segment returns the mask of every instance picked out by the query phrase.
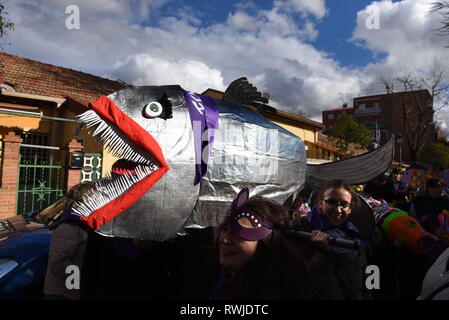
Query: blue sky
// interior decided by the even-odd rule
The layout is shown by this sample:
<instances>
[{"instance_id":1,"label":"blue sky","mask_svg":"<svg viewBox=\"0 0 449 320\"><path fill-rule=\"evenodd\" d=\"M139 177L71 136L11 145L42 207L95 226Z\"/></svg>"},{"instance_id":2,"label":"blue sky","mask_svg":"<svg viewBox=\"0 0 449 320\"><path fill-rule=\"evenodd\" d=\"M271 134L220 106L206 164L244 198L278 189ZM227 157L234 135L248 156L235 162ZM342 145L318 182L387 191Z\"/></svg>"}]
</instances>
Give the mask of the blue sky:
<instances>
[{"instance_id":1,"label":"blue sky","mask_svg":"<svg viewBox=\"0 0 449 320\"><path fill-rule=\"evenodd\" d=\"M344 103L352 104L352 98L365 94L385 93L382 79L391 79L406 74L425 76L436 62L445 67L449 66L448 38L437 36L433 30L441 24L441 16L430 10L429 0L277 0L271 1L225 0L131 0L3 0L10 17L17 27L6 39L12 44L3 48L6 52L73 69L139 85L179 84L187 90L201 92L209 88L223 90L236 78L245 76L262 91L271 93L270 104L285 111L304 114L315 120L321 121L321 110L340 106ZM80 11L80 29L68 30L65 25L68 15L64 12L68 5L76 5ZM367 23L375 11L380 25L370 29Z\"/></svg>"},{"instance_id":2,"label":"blue sky","mask_svg":"<svg viewBox=\"0 0 449 320\"><path fill-rule=\"evenodd\" d=\"M341 0L326 1L328 13L323 19L315 19L319 33L318 37L310 42L316 49L324 51L332 56L344 66L349 67L362 67L371 62L380 60L385 57L385 54L375 54L371 51L361 47L350 41L353 31L356 26L356 13L364 8L373 1L359 0L345 0L343 6ZM230 12L234 11L238 6L239 3L249 3L247 2L211 0L207 1L201 0L178 0L163 7L159 15L175 9L177 5L182 4L188 5L201 13L202 25L207 26L226 21ZM254 2L258 9L268 10L271 8L273 1L264 0ZM303 24L303 20L299 14L294 15L295 22L299 25Z\"/></svg>"},{"instance_id":3,"label":"blue sky","mask_svg":"<svg viewBox=\"0 0 449 320\"><path fill-rule=\"evenodd\" d=\"M315 48L329 52L338 61L344 66L352 68L362 67L371 62L378 61L384 57L384 54L375 54L371 51L356 45L354 42L350 41L353 32L356 26L356 13L364 9L371 1L365 1L346 1L345 5L341 6L341 1L328 1L327 5L329 9L329 14L318 26L320 33L315 43Z\"/></svg>"}]
</instances>

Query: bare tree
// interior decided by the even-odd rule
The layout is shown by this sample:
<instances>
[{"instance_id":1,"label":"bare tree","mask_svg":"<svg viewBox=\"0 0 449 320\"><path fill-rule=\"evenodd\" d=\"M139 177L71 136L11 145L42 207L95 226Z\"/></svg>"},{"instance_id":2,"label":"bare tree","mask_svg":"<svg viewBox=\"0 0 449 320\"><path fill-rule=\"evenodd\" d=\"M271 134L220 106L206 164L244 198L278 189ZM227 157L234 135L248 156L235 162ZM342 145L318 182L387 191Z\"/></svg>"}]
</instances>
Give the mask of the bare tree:
<instances>
[{"instance_id":1,"label":"bare tree","mask_svg":"<svg viewBox=\"0 0 449 320\"><path fill-rule=\"evenodd\" d=\"M417 161L420 152L426 143L435 139L435 129L434 114L446 108L449 104L448 90L449 86L445 70L436 64L427 75L421 76L416 76L411 73L398 77L393 80L383 80L387 93L394 93L398 102L400 119L402 123L404 136L404 140L408 147L412 161Z\"/></svg>"},{"instance_id":2,"label":"bare tree","mask_svg":"<svg viewBox=\"0 0 449 320\"><path fill-rule=\"evenodd\" d=\"M14 30L14 23L13 23L6 19L6 15L8 15L8 12L5 11L4 6L4 5L0 3L0 38L5 37L8 32L8 30ZM0 48L2 48L1 43L0 44Z\"/></svg>"},{"instance_id":3,"label":"bare tree","mask_svg":"<svg viewBox=\"0 0 449 320\"><path fill-rule=\"evenodd\" d=\"M439 143L449 147L449 139L447 135L445 134L444 130L439 122L435 122L435 128L437 132L437 135L435 143Z\"/></svg>"},{"instance_id":4,"label":"bare tree","mask_svg":"<svg viewBox=\"0 0 449 320\"><path fill-rule=\"evenodd\" d=\"M437 11L441 14L443 18L442 22L442 26L439 28L437 30L440 35L449 35L449 1L447 0L443 0L445 1L440 1L432 3L433 7L432 9L433 11Z\"/></svg>"}]
</instances>

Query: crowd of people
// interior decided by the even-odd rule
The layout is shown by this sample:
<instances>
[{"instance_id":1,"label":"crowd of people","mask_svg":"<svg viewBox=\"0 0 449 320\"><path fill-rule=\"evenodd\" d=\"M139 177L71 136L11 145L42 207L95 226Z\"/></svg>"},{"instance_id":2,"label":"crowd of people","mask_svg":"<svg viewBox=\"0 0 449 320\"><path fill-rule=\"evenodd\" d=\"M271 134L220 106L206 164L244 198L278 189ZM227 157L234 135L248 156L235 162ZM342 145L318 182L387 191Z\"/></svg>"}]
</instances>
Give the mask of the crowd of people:
<instances>
[{"instance_id":1,"label":"crowd of people","mask_svg":"<svg viewBox=\"0 0 449 320\"><path fill-rule=\"evenodd\" d=\"M225 218L218 228L186 229L187 234L165 242L103 237L70 216L71 205L76 201L82 201L82 195L95 187L95 183L83 183L72 188L62 200L61 215L47 215L46 222L53 231L44 293L48 299L80 299L137 298L142 299L281 300L359 300L382 299L418 299L436 295L422 281L432 278L428 273L449 251L449 199L440 180L430 179L424 188L415 194L401 181L401 169L394 169L388 180L381 176L368 183L360 195L342 180L330 180L321 189L297 194L290 207L259 196L249 197L249 188L242 189L233 201ZM407 224L415 223L421 226L428 242L419 242L419 251L411 251L401 238L412 237L406 226L398 232L402 237L389 238L377 219L370 236L361 230L356 218L360 206L360 199L374 199L388 203L391 212L400 212L408 217ZM66 265L78 265L82 273L80 290L68 289L66 285ZM367 286L367 268L370 264L380 268L380 286L374 289ZM340 245L331 239L341 239L354 243L354 247ZM310 236L306 239L297 236L297 231ZM383 223L390 218L382 218Z\"/></svg>"}]
</instances>

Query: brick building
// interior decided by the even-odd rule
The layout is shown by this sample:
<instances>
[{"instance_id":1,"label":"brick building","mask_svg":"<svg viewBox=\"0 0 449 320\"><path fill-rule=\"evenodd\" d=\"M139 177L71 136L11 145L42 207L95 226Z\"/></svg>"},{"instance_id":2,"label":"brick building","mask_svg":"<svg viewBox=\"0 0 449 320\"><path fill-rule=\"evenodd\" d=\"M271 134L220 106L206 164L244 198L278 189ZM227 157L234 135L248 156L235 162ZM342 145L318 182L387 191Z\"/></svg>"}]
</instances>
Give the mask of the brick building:
<instances>
[{"instance_id":1,"label":"brick building","mask_svg":"<svg viewBox=\"0 0 449 320\"><path fill-rule=\"evenodd\" d=\"M341 115L349 114L353 114L354 110L354 108L345 104L342 106L343 107L324 110L322 112L322 122L325 127L325 128L324 132L328 133L332 130L335 120Z\"/></svg>"},{"instance_id":2,"label":"brick building","mask_svg":"<svg viewBox=\"0 0 449 320\"><path fill-rule=\"evenodd\" d=\"M387 141L393 133L396 138L396 149L394 159L397 161L416 161L419 151L427 144L433 142L435 136L433 122L433 102L430 93L426 90L417 90L413 91L357 97L353 99L353 107L346 107L326 110L322 111L323 123L326 127L326 130L330 130L336 118L343 113L350 114L361 123L371 130L377 142L381 145Z\"/></svg>"},{"instance_id":3,"label":"brick building","mask_svg":"<svg viewBox=\"0 0 449 320\"><path fill-rule=\"evenodd\" d=\"M46 206L73 186L84 180L93 180L100 177L102 145L87 135L85 131L75 119L76 114L86 111L88 102L95 101L99 96L109 94L128 86L126 83L115 81L17 56L0 51L0 219L33 211ZM83 168L72 168L69 162L70 156L75 151L83 151L85 156Z\"/></svg>"}]
</instances>

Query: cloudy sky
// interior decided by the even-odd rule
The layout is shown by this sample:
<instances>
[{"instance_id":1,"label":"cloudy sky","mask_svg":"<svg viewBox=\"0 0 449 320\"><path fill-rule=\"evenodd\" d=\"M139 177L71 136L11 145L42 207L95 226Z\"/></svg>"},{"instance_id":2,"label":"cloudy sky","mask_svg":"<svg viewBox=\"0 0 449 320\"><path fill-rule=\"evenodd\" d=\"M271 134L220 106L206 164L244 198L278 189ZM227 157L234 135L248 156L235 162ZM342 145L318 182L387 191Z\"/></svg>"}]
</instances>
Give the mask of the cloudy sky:
<instances>
[{"instance_id":1,"label":"cloudy sky","mask_svg":"<svg viewBox=\"0 0 449 320\"><path fill-rule=\"evenodd\" d=\"M278 0L271 1L219 0L1 0L17 28L5 39L12 45L4 45L5 52L114 79L119 79L137 85L154 85L179 84L185 89L201 93L208 88L224 90L234 79L245 76L262 91L271 93L270 104L286 111L305 114L314 120L321 121L321 110L338 107L345 103L352 105L352 97L385 92L381 79L389 79L406 74L424 75L437 61L440 66L449 69L449 37L438 36L435 31L441 24L441 15L431 11L431 0L374 1L358 0ZM74 29L74 12L70 10L74 4L79 10L79 29ZM444 113L440 113L438 119L444 119Z\"/></svg>"}]
</instances>

